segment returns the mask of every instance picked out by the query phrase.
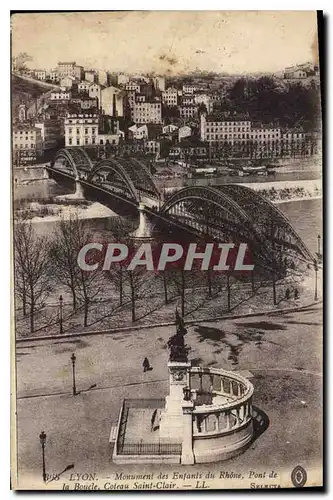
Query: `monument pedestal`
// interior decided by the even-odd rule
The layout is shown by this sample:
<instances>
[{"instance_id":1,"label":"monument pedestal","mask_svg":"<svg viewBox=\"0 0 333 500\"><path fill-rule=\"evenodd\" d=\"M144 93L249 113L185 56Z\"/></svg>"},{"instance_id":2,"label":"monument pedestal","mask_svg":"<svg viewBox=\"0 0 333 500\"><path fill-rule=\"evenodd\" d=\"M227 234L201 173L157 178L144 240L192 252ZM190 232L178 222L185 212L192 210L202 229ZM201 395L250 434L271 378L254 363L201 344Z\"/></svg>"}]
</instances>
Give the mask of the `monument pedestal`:
<instances>
[{"instance_id":1,"label":"monument pedestal","mask_svg":"<svg viewBox=\"0 0 333 500\"><path fill-rule=\"evenodd\" d=\"M166 404L165 408L162 412L160 420L159 429L160 438L174 439L179 437L181 439L183 435L183 412L182 408L184 401L184 394L183 390L185 387L189 387L190 379L190 371L191 363L187 362L168 362L169 378L170 392L166 399Z\"/></svg>"},{"instance_id":2,"label":"monument pedestal","mask_svg":"<svg viewBox=\"0 0 333 500\"><path fill-rule=\"evenodd\" d=\"M185 465L194 465L193 440L193 420L192 415L194 404L192 401L183 401L182 405L183 421L183 431L182 448L181 463Z\"/></svg>"}]
</instances>

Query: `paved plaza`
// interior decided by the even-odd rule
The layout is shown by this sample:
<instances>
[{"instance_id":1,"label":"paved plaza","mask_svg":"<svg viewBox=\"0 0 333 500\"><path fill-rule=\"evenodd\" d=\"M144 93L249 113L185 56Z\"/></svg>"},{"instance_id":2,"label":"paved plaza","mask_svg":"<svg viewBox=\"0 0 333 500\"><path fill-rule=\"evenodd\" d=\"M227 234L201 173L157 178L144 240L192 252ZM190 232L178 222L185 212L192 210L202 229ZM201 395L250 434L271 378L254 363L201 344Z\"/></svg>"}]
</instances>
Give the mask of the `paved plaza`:
<instances>
[{"instance_id":1,"label":"paved plaza","mask_svg":"<svg viewBox=\"0 0 333 500\"><path fill-rule=\"evenodd\" d=\"M174 331L173 326L134 331L129 332L67 339L17 344L17 418L18 424L17 441L19 474L24 474L26 479L41 476L41 455L38 435L43 430L47 433L46 454L47 473L60 473L68 464L74 464L74 472L94 471L102 477L108 477L112 471L119 470L119 466L112 463L112 447L109 442L111 426L116 424L123 398L163 398L168 394L167 351L166 341ZM322 314L319 308L300 312L196 324L189 327L185 340L191 348L189 356L193 363L229 370L250 372L255 389L253 402L263 425L256 439L245 453L229 461L227 467L235 471L247 468L294 467L300 463L305 467L313 467L321 462L322 404ZM70 358L73 351L76 355L76 381L78 396L72 396L72 367ZM142 362L147 356L153 370L143 373ZM141 427L150 432L149 426L143 418ZM210 464L210 468L221 469L221 464ZM127 465L127 472L141 468ZM191 466L191 471L196 470L200 466Z\"/></svg>"}]
</instances>

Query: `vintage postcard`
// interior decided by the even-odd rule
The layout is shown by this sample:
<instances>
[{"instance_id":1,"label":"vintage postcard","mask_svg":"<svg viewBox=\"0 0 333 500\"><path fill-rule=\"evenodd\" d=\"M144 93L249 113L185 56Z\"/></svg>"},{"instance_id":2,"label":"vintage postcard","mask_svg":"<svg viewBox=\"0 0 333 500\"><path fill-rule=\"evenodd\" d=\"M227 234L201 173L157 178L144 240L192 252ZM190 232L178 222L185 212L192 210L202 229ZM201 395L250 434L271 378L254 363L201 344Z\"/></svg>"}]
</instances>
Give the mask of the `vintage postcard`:
<instances>
[{"instance_id":1,"label":"vintage postcard","mask_svg":"<svg viewBox=\"0 0 333 500\"><path fill-rule=\"evenodd\" d=\"M160 491L298 488L323 487L323 341L322 318L323 235L322 218L322 141L320 51L322 13L309 11L154 11L15 13L11 14L12 197L12 344L11 485L16 490Z\"/></svg>"}]
</instances>

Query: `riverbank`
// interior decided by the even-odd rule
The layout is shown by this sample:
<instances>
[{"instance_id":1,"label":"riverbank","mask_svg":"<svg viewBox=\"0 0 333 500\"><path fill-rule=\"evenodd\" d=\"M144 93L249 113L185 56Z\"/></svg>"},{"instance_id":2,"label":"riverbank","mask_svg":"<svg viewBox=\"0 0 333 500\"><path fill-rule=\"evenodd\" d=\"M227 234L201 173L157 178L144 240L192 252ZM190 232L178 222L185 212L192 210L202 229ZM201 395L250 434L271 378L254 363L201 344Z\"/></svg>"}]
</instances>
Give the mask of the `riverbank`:
<instances>
[{"instance_id":1,"label":"riverbank","mask_svg":"<svg viewBox=\"0 0 333 500\"><path fill-rule=\"evenodd\" d=\"M76 216L80 219L95 219L115 216L116 214L107 207L97 202L82 206L77 203L57 204L41 204L34 202L29 204L22 212L28 215L29 220L34 223L56 222L62 220L69 220L71 217ZM21 211L17 211L18 214Z\"/></svg>"},{"instance_id":2,"label":"riverbank","mask_svg":"<svg viewBox=\"0 0 333 500\"><path fill-rule=\"evenodd\" d=\"M273 203L277 205L279 204L283 204L291 202L297 202L302 201L315 200L322 199L322 195L318 196L312 196L296 197L288 199L282 199L274 201Z\"/></svg>"}]
</instances>

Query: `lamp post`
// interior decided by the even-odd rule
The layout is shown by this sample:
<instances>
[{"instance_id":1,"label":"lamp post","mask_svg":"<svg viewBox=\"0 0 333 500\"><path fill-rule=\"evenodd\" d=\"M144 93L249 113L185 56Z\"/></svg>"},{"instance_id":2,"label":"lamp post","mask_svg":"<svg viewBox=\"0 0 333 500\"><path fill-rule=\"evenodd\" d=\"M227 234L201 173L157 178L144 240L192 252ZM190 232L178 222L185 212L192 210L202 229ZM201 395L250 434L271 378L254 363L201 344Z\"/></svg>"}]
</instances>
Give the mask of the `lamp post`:
<instances>
[{"instance_id":1,"label":"lamp post","mask_svg":"<svg viewBox=\"0 0 333 500\"><path fill-rule=\"evenodd\" d=\"M60 330L60 334L64 333L63 332L63 298L61 294L59 297L59 316Z\"/></svg>"},{"instance_id":2,"label":"lamp post","mask_svg":"<svg viewBox=\"0 0 333 500\"><path fill-rule=\"evenodd\" d=\"M76 357L74 353L72 353L71 359L72 363L72 367L73 381L73 396L76 396L77 394L76 389L75 372L75 367Z\"/></svg>"},{"instance_id":3,"label":"lamp post","mask_svg":"<svg viewBox=\"0 0 333 500\"><path fill-rule=\"evenodd\" d=\"M314 300L317 301L318 299L317 281L318 269L318 264L316 259L314 262L315 278L315 289Z\"/></svg>"},{"instance_id":4,"label":"lamp post","mask_svg":"<svg viewBox=\"0 0 333 500\"><path fill-rule=\"evenodd\" d=\"M318 256L319 258L321 254L321 236L318 234L317 238L318 242L318 246L317 250Z\"/></svg>"},{"instance_id":5,"label":"lamp post","mask_svg":"<svg viewBox=\"0 0 333 500\"><path fill-rule=\"evenodd\" d=\"M42 449L42 466L43 470L42 474L43 478L43 481L46 482L46 478L45 461L45 451L46 435L44 431L43 430L39 436L39 437Z\"/></svg>"}]
</instances>

